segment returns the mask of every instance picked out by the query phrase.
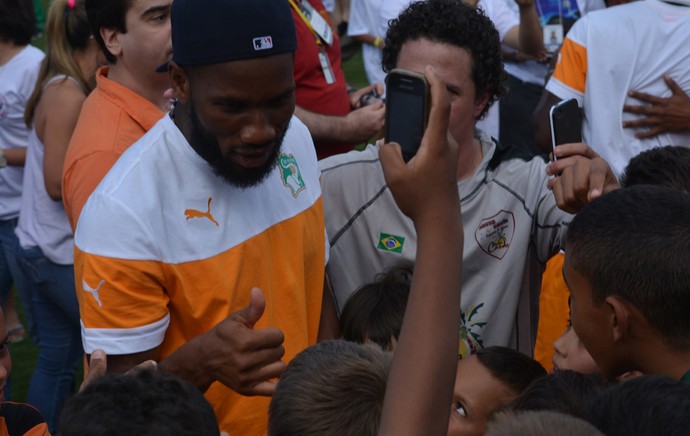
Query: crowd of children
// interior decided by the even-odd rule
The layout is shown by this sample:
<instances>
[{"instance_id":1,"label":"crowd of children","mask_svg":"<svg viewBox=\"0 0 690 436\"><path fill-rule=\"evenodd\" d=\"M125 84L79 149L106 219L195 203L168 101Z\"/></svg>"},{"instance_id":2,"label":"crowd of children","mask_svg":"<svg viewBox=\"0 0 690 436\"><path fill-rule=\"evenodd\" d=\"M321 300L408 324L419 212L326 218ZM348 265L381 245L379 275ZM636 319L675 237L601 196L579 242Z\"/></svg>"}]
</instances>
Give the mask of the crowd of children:
<instances>
[{"instance_id":1,"label":"crowd of children","mask_svg":"<svg viewBox=\"0 0 690 436\"><path fill-rule=\"evenodd\" d=\"M490 137L474 126L505 93L502 61L519 62L513 49L501 53L499 19L490 10L492 2L465 3L455 0L407 1L385 34L373 28L381 1L352 1L352 16L371 22L352 31L366 47L367 61L383 63L382 71L402 67L422 73L429 86L429 120L417 155L405 162L397 144L381 142L318 162L307 128L296 118L291 57L296 45L290 8L298 8L318 41L330 17L311 18L321 0L271 0L259 8L252 0L155 0L106 3L102 0L51 0L43 27L37 30L34 0L0 0L0 292L9 322L0 309L0 435L164 434L375 435L382 434L459 435L684 435L690 428L690 209L690 144L681 143L641 150L618 175L591 143L554 146L550 164ZM98 185L81 214L70 215L63 205L65 159L71 149L90 150L83 134L94 114L83 112L105 97L105 85L120 93L148 89L158 104L172 99L169 115L149 99L145 118L156 123L142 125L132 107L103 122L119 141L136 136L105 165L81 166ZM547 260L560 249L569 317L549 313L568 328L553 342L548 365L531 358L537 332L539 284ZM26 404L9 402L10 346L17 322L11 297L14 285L24 307L29 336L40 348ZM641 96L654 106L672 105L658 123L684 135L690 113L690 97L661 71L657 80L672 85L672 98ZM169 62L150 72L149 89L126 72L136 68L139 43L149 34L163 46L164 33L172 34L172 53L158 53ZM534 47L542 0L497 0L521 12L512 36L515 47ZM690 22L688 1L639 0L673 8ZM188 204L201 191L206 212L190 208L170 213L169 204ZM169 179L146 180L147 171L161 171L159 161L170 165ZM46 33L46 55L28 44L37 31ZM75 394L76 370L85 355L85 381ZM547 56L538 49L525 60L545 63ZM170 74L172 90L161 93L162 74ZM145 197L156 197L161 210L146 207ZM540 23L551 32L564 20ZM234 283L231 295L212 289ZM142 195L126 205L123 192ZM127 114L127 136L117 129ZM218 26L237 9L227 29ZM557 80L569 80L561 64Z\"/></svg>"}]
</instances>

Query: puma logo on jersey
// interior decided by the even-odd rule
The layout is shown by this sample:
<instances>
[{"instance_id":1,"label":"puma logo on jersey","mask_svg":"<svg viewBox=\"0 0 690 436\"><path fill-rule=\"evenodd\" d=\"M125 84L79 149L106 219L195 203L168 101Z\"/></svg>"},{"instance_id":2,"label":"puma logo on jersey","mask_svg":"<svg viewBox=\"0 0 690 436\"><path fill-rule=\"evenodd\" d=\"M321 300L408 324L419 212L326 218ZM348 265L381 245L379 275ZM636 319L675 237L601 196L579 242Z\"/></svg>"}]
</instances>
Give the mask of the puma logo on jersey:
<instances>
[{"instance_id":1,"label":"puma logo on jersey","mask_svg":"<svg viewBox=\"0 0 690 436\"><path fill-rule=\"evenodd\" d=\"M212 200L210 196L208 199L207 211L203 212L193 209L186 209L185 212L186 220L189 220L193 218L206 218L212 222L219 227L219 223L215 220L210 211L210 207Z\"/></svg>"},{"instance_id":2,"label":"puma logo on jersey","mask_svg":"<svg viewBox=\"0 0 690 436\"><path fill-rule=\"evenodd\" d=\"M98 292L100 288L105 282L105 280L101 280L99 284L96 288L92 288L86 283L84 279L82 281L83 290L87 292L91 293L97 303L98 303L99 307L102 307L102 304L99 298Z\"/></svg>"}]
</instances>

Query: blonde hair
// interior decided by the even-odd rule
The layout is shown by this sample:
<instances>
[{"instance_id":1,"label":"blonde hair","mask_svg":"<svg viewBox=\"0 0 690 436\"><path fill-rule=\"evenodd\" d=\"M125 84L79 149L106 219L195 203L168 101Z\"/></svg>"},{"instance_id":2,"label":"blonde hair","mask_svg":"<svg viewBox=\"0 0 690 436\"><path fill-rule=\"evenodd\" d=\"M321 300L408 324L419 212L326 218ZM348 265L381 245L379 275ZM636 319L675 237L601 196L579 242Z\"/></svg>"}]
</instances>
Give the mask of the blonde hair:
<instances>
[{"instance_id":1,"label":"blonde hair","mask_svg":"<svg viewBox=\"0 0 690 436\"><path fill-rule=\"evenodd\" d=\"M81 50L86 48L92 35L84 5L84 0L53 0L47 15L46 26L46 36L47 46L46 55L41 65L35 88L26 106L24 117L25 123L30 127L33 121L35 111L45 86L50 79L61 74L75 78L80 84L87 95L92 89L87 78L83 77L80 69L76 64L72 55L75 50Z\"/></svg>"}]
</instances>

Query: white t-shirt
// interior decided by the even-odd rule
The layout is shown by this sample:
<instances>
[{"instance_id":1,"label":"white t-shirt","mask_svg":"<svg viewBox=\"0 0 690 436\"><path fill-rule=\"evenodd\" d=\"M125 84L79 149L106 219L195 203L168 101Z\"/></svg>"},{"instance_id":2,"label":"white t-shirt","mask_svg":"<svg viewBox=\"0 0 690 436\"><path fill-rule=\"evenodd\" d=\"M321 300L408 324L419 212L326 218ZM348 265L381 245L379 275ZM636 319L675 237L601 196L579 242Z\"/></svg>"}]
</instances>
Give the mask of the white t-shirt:
<instances>
[{"instance_id":1,"label":"white t-shirt","mask_svg":"<svg viewBox=\"0 0 690 436\"><path fill-rule=\"evenodd\" d=\"M558 0L554 1L546 0L537 0L536 7L541 26L547 25L554 9L564 16L564 19L572 18L576 19L592 11L605 8L606 6L603 0L578 0L574 2L575 8L568 8L567 0ZM543 86L547 71L548 64L535 61L527 61L525 62L505 62L504 66L507 73L525 82ZM515 0L500 0L506 2L512 14L519 19L519 8ZM561 4L560 11L558 8L559 1ZM507 48L509 51L513 48Z\"/></svg>"},{"instance_id":2,"label":"white t-shirt","mask_svg":"<svg viewBox=\"0 0 690 436\"><path fill-rule=\"evenodd\" d=\"M27 103L34 89L41 62L44 56L42 51L29 45L0 67L0 147L4 149L23 147L27 146L29 131L24 121L24 111ZM23 172L23 167L8 167L0 169L0 220L8 220L18 217L20 207Z\"/></svg>"},{"instance_id":3,"label":"white t-shirt","mask_svg":"<svg viewBox=\"0 0 690 436\"><path fill-rule=\"evenodd\" d=\"M385 34L380 36L377 32L378 28L379 10L383 0L351 0L350 5L350 15L348 23L348 36L368 35L378 36L383 38ZM362 52L365 71L370 84L377 83L385 83L385 79L386 75L383 71L381 65L382 50L369 44L362 44Z\"/></svg>"},{"instance_id":4,"label":"white t-shirt","mask_svg":"<svg viewBox=\"0 0 690 436\"><path fill-rule=\"evenodd\" d=\"M70 265L74 263L73 241L72 232L62 201L51 199L46 190L44 172L45 146L37 136L35 128L30 131L24 173L23 190L19 220L15 231L20 243L23 248L40 247L44 255L51 261L60 265ZM66 76L60 75L52 78L45 87L56 81L63 80ZM67 78L73 81L79 86L81 85L73 78Z\"/></svg>"},{"instance_id":5,"label":"white t-shirt","mask_svg":"<svg viewBox=\"0 0 690 436\"><path fill-rule=\"evenodd\" d=\"M487 17L492 21L499 34L499 39L503 41L508 32L514 27L519 25L519 16L515 16L510 10L504 0L478 0L476 7L482 9ZM500 101L496 101L492 106L484 118L476 123L476 127L481 130L488 133L495 138L499 138L499 107Z\"/></svg>"},{"instance_id":6,"label":"white t-shirt","mask_svg":"<svg viewBox=\"0 0 690 436\"><path fill-rule=\"evenodd\" d=\"M619 175L632 157L655 146L678 145L690 147L690 131L663 134L649 139L637 139L634 135L642 129L622 128L623 121L639 119L638 115L622 112L625 104L638 105L643 103L627 96L629 91L635 90L662 97L669 97L672 93L663 80L663 74L668 73L686 93L690 93L690 7L674 5L656 0L645 0L591 13L577 21L565 39L554 74L545 88L560 99L576 98L584 110L583 139L610 164L615 173Z\"/></svg>"}]
</instances>

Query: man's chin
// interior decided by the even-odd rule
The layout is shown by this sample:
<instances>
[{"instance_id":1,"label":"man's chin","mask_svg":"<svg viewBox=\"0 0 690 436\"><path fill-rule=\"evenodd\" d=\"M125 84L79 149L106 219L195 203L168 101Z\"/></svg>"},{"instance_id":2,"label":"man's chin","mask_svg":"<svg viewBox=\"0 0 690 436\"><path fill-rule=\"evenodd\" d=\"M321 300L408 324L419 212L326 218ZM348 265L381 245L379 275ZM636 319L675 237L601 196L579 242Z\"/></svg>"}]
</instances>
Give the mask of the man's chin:
<instances>
[{"instance_id":1,"label":"man's chin","mask_svg":"<svg viewBox=\"0 0 690 436\"><path fill-rule=\"evenodd\" d=\"M267 178L276 167L274 155L265 162L263 166L256 168L249 168L225 161L223 166L212 165L215 174L222 178L231 185L238 188L245 189L258 185L267 179Z\"/></svg>"}]
</instances>

